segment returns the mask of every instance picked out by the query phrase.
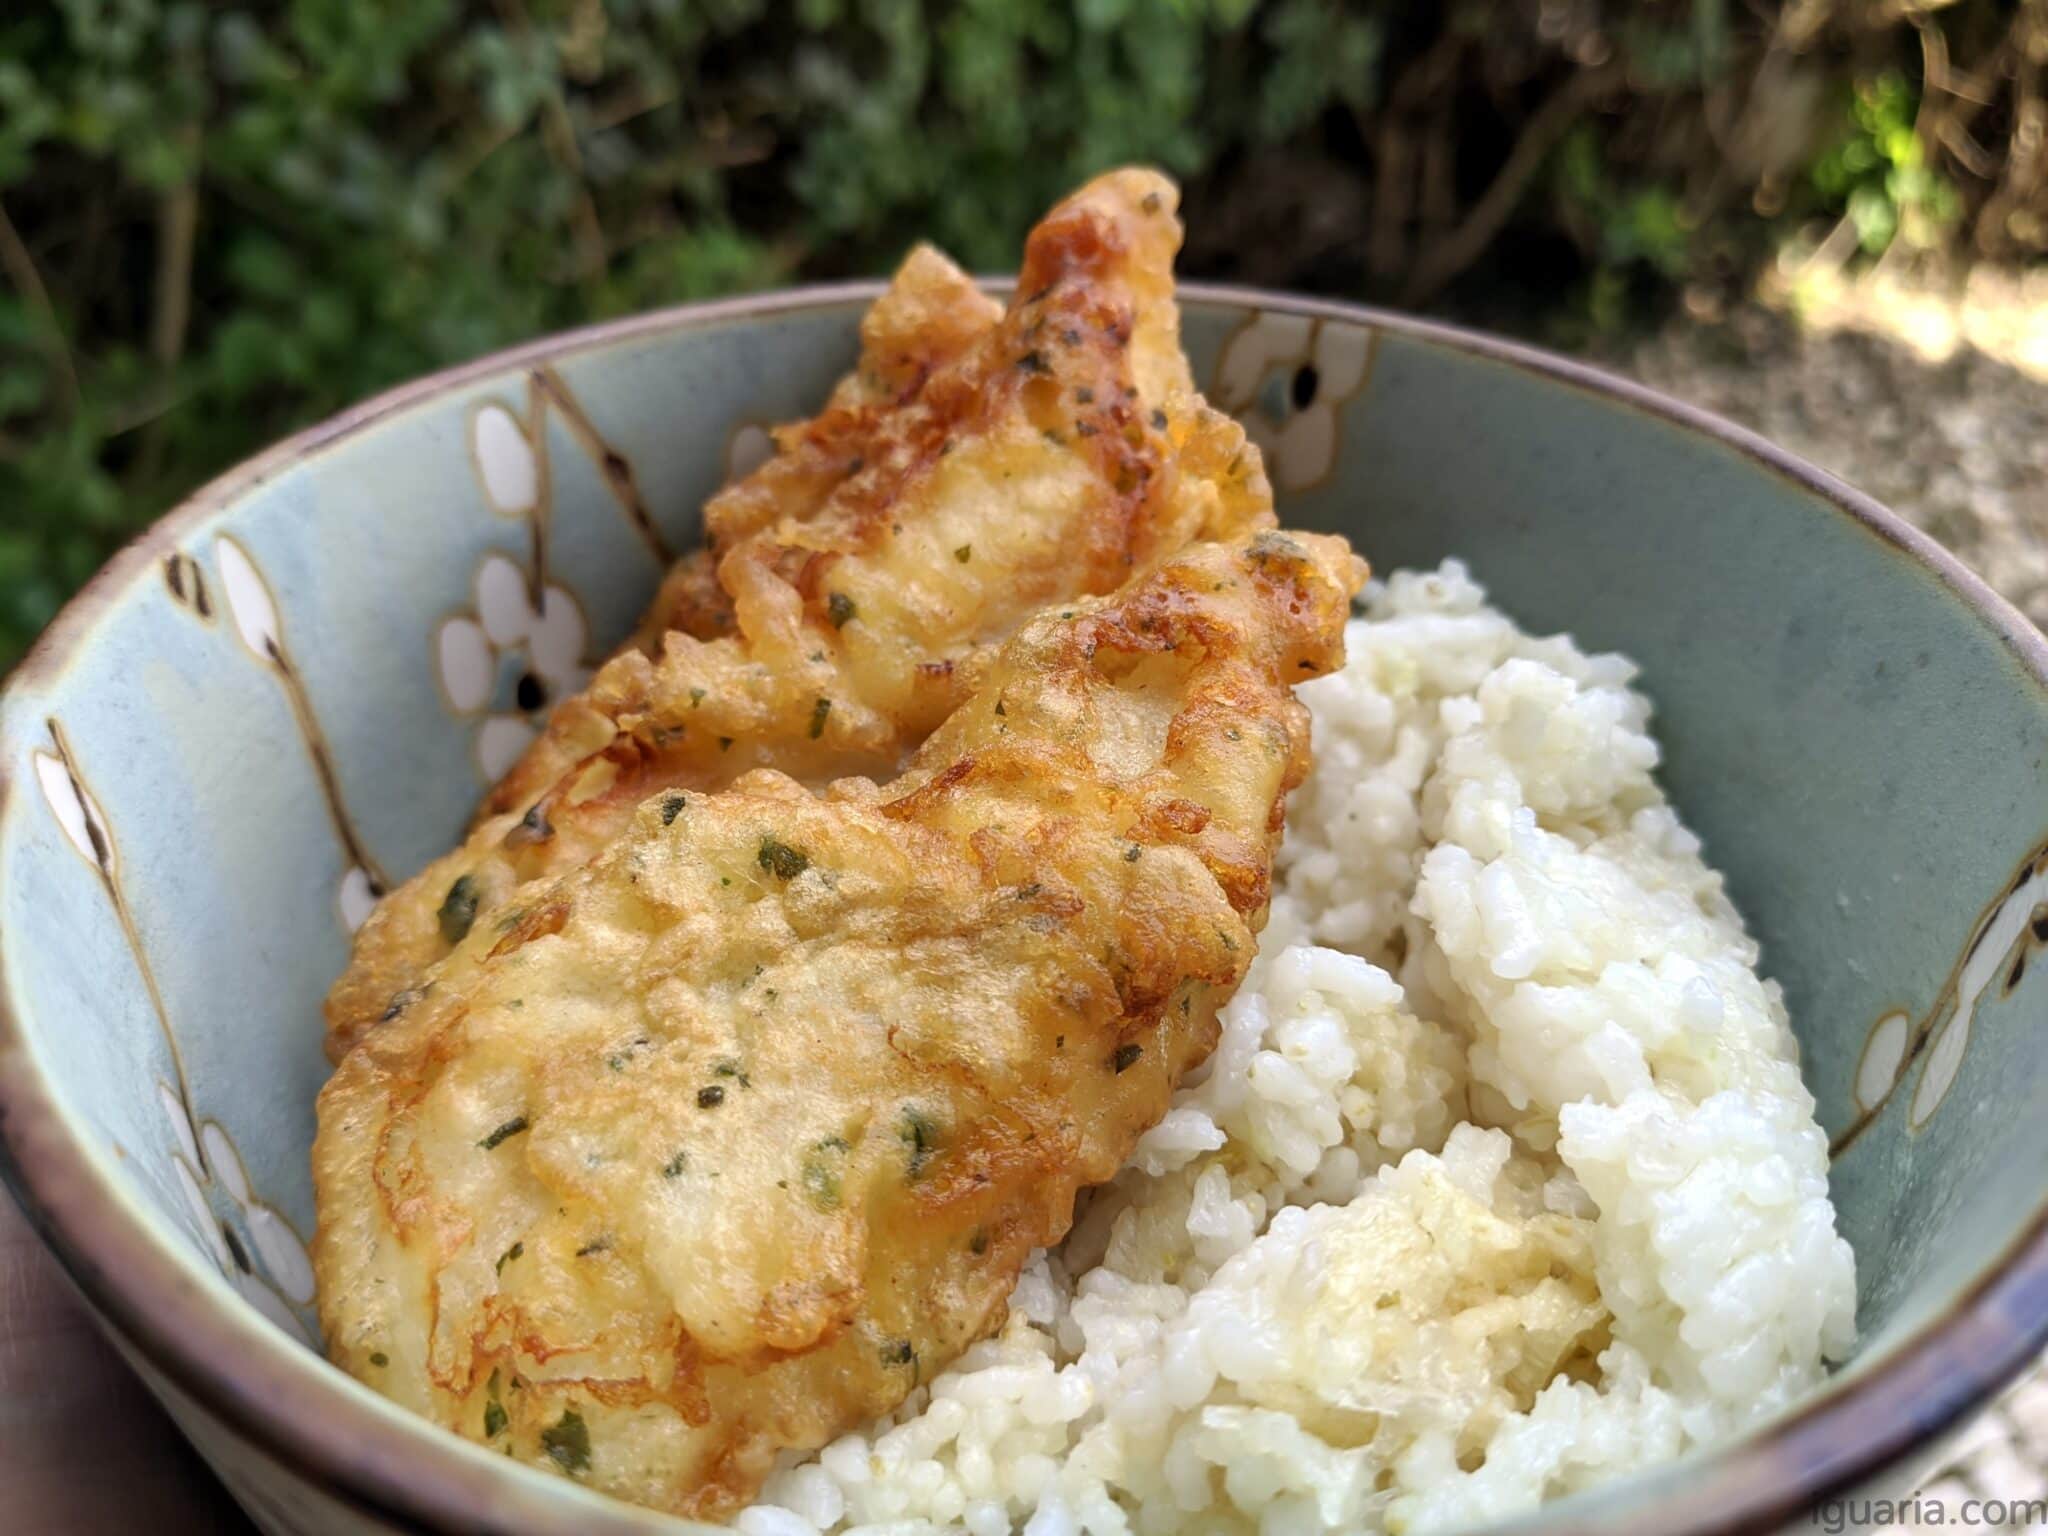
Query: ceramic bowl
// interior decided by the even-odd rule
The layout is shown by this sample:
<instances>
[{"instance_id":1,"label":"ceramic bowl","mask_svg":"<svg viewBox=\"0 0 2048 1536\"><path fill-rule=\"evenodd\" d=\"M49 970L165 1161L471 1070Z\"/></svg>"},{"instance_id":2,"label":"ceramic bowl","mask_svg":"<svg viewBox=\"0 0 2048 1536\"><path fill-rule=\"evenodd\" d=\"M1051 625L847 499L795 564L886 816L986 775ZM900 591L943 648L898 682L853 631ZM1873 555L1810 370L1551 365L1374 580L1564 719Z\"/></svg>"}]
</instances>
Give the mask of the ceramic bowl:
<instances>
[{"instance_id":1,"label":"ceramic bowl","mask_svg":"<svg viewBox=\"0 0 2048 1536\"><path fill-rule=\"evenodd\" d=\"M327 1366L312 1346L308 1145L323 1063L317 1005L374 895L451 842L484 784L627 627L714 486L767 451L763 424L808 413L850 358L869 287L838 287L660 313L537 343L403 387L294 438L209 486L122 554L65 612L10 682L0 719L0 1131L9 1181L116 1343L268 1532L649 1532L677 1527L442 1435ZM1859 1259L1861 1351L1808 1402L1748 1438L1540 1513L1525 1528L1669 1535L1801 1526L1820 1498L1902 1490L1955 1427L2048 1338L2048 964L2030 964L2048 941L2048 643L1969 574L1867 499L1736 429L1569 362L1402 318L1279 296L1190 288L1185 325L1198 376L1262 441L1287 521L1345 531L1383 570L1457 553L1520 621L1639 659L1667 749L1666 782L1764 943L1766 970L1784 984L1824 1125L1838 1145L1833 1196Z\"/></svg>"}]
</instances>

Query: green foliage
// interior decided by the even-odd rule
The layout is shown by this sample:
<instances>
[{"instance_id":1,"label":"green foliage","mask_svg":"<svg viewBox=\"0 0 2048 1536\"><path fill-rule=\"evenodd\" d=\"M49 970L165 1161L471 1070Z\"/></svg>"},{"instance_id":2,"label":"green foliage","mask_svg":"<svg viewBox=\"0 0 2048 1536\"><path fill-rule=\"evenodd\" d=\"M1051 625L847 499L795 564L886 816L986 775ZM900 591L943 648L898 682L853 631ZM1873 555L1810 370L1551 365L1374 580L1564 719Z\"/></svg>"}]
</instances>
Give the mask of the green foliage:
<instances>
[{"instance_id":1,"label":"green foliage","mask_svg":"<svg viewBox=\"0 0 2048 1536\"><path fill-rule=\"evenodd\" d=\"M1795 9L1806 29L1790 50L1832 93L1793 165L1785 217L1851 218L1865 245L1939 242L1965 212L1953 170L1915 134L1917 45L1904 22L1812 21L1817 7L1679 0L1608 9L1492 0L1420 8L1381 0L298 0L53 0L0 13L0 665L124 536L198 482L294 426L404 377L546 330L699 296L887 268L914 235L935 239L972 268L1004 269L1033 216L1087 174L1125 160L1155 161L1187 181L1198 270L1401 300L1452 303L1517 280L1537 248L1551 252L1546 300L1578 295L1597 322L1619 318L1632 288L1740 271L1778 227L1748 211L1762 171L1701 175L1719 161L1700 126L1741 118L1750 80ZM1963 0L1940 13L1960 41L2005 26L2003 0Z\"/></svg>"},{"instance_id":2,"label":"green foliage","mask_svg":"<svg viewBox=\"0 0 2048 1536\"><path fill-rule=\"evenodd\" d=\"M1931 163L1916 127L1920 90L1896 69L1851 85L1839 140L1816 160L1810 178L1822 203L1843 208L1863 250L1877 255L1898 239L1921 249L1939 244L1960 215L1956 186Z\"/></svg>"},{"instance_id":3,"label":"green foliage","mask_svg":"<svg viewBox=\"0 0 2048 1536\"><path fill-rule=\"evenodd\" d=\"M1666 278L1683 278L1691 263L1691 230L1676 185L1671 181L1628 179L1618 174L1602 153L1600 128L1584 122L1569 134L1557 155L1554 173L1556 195L1568 218L1583 221L1598 237L1590 252L1600 270L1618 270L1644 263Z\"/></svg>"}]
</instances>

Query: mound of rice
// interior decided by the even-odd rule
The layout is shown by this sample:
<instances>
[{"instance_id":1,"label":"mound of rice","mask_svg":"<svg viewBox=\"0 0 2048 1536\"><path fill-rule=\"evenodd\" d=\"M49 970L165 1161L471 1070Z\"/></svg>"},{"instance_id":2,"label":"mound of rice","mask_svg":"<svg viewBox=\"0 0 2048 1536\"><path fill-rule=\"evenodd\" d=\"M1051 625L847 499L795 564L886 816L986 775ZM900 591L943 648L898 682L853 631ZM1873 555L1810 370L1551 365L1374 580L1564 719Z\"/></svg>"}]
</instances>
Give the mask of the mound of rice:
<instances>
[{"instance_id":1,"label":"mound of rice","mask_svg":"<svg viewBox=\"0 0 2048 1536\"><path fill-rule=\"evenodd\" d=\"M1659 756L1629 662L1518 631L1455 563L1371 587L1342 672L1301 689L1315 716L1316 770L1294 801L1262 957L1225 1015L1221 1046L1113 1185L1092 1196L1067 1242L1026 1269L1006 1324L882 1423L783 1468L737 1524L751 1536L1073 1533L1440 1531L1486 1522L1741 1429L1812 1385L1853 1340L1854 1267L1827 1196L1827 1156L1777 987L1756 975L1757 948L1651 777Z\"/></svg>"}]
</instances>

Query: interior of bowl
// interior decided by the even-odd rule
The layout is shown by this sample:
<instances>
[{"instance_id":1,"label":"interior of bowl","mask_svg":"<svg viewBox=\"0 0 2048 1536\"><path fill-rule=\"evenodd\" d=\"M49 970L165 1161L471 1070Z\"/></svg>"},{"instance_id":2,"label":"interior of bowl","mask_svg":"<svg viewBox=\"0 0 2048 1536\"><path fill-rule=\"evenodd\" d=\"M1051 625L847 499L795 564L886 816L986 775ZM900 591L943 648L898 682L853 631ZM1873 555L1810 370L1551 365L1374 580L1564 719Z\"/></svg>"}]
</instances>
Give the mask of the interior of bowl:
<instances>
[{"instance_id":1,"label":"interior of bowl","mask_svg":"<svg viewBox=\"0 0 2048 1536\"><path fill-rule=\"evenodd\" d=\"M308 1142L323 1078L318 1005L374 895L443 849L548 706L626 631L710 489L766 452L765 424L808 412L851 357L862 296L844 291L641 320L477 365L373 405L231 477L162 526L75 606L13 683L0 718L0 932L12 1104L29 1078L77 1137L76 1148L8 1137L14 1177L63 1243L68 1216L39 1201L56 1159L83 1157L223 1303L232 1290L303 1342L312 1342ZM1591 381L1421 327L1220 292L1187 303L1188 348L1213 400L1245 417L1266 449L1284 520L1347 532L1381 570L1459 555L1521 624L1634 656L1658 711L1666 783L1764 945L1766 972L1784 985L1823 1125L1838 1142L1833 1198L1859 1261L1861 1350L1828 1391L1850 1387L1973 1300L1982 1278L2035 1232L2048 1164L2048 1052L2040 1048L2048 965L2028 965L2048 938L2048 692L2039 641L1817 484ZM2004 1321L2020 1352L2039 1314Z\"/></svg>"}]
</instances>

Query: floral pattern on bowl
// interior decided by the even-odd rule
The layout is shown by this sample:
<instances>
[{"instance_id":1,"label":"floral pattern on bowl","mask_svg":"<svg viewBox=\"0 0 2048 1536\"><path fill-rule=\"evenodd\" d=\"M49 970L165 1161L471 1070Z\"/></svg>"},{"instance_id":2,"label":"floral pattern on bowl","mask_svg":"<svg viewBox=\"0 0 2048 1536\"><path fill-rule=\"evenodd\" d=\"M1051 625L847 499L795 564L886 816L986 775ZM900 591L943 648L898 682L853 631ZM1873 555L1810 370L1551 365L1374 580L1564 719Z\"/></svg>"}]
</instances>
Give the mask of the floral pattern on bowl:
<instances>
[{"instance_id":1,"label":"floral pattern on bowl","mask_svg":"<svg viewBox=\"0 0 2048 1536\"><path fill-rule=\"evenodd\" d=\"M458 715L477 719L474 753L479 776L487 784L502 776L537 734L536 720L554 702L580 689L590 674L583 662L588 629L579 603L565 587L546 585L536 605L529 577L508 556L493 553L476 570L473 606L441 623L435 645L437 675L450 708Z\"/></svg>"},{"instance_id":2,"label":"floral pattern on bowl","mask_svg":"<svg viewBox=\"0 0 2048 1536\"><path fill-rule=\"evenodd\" d=\"M156 1081L155 1094L169 1132L168 1168L183 1199L187 1233L214 1259L229 1284L260 1313L297 1340L312 1342L311 1311L315 1297L312 1263L304 1239L277 1209L256 1196L232 1137L216 1120L202 1120L196 1133L183 1055L122 890L119 848L100 806L80 775L58 722L49 721L52 749L32 753L36 781L67 842L99 876L157 1016L177 1082ZM218 1212L209 1195L215 1189L224 1194L237 1220Z\"/></svg>"},{"instance_id":3,"label":"floral pattern on bowl","mask_svg":"<svg viewBox=\"0 0 2048 1536\"><path fill-rule=\"evenodd\" d=\"M1313 488L1330 479L1342 444L1343 407L1365 387L1371 370L1376 330L1356 324L1282 312L1258 312L1246 318L1224 343L1216 364L1210 393L1215 405L1238 416L1265 456L1269 475L1278 492L1297 492Z\"/></svg>"}]
</instances>

